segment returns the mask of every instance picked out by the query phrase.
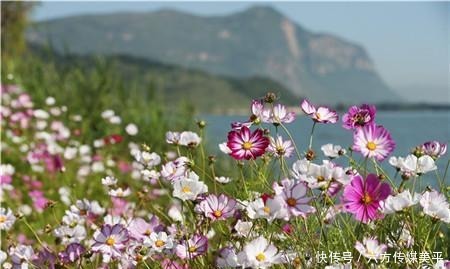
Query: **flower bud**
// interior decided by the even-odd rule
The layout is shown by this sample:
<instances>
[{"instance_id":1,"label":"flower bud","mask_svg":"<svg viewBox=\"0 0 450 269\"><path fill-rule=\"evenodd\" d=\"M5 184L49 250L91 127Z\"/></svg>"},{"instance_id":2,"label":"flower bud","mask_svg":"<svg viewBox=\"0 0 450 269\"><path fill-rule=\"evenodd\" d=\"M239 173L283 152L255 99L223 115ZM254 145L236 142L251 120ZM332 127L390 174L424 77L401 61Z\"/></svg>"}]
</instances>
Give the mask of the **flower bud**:
<instances>
[{"instance_id":1,"label":"flower bud","mask_svg":"<svg viewBox=\"0 0 450 269\"><path fill-rule=\"evenodd\" d=\"M276 94L272 92L268 92L268 94L267 92L264 98L264 102L269 103L273 103L276 99L277 101L277 97Z\"/></svg>"}]
</instances>

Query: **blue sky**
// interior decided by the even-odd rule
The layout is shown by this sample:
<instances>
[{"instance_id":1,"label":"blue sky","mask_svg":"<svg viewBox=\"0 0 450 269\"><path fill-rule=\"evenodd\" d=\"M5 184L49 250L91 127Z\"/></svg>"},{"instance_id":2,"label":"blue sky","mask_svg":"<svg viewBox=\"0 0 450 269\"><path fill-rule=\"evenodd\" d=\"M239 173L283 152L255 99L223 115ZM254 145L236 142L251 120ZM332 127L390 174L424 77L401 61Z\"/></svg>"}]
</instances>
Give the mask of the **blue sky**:
<instances>
[{"instance_id":1,"label":"blue sky","mask_svg":"<svg viewBox=\"0 0 450 269\"><path fill-rule=\"evenodd\" d=\"M201 15L225 15L245 9L256 4L260 4L272 6L302 26L315 32L324 32L333 34L364 46L375 63L378 71L384 80L393 88L398 90L404 95L409 93L413 100L450 101L449 78L449 3L439 2L350 2L343 3L331 2L265 2L261 3L251 2L41 2L33 14L33 20L39 20L88 13L95 14L122 11L149 11L165 8L172 8ZM426 95L416 89L427 89Z\"/></svg>"}]
</instances>

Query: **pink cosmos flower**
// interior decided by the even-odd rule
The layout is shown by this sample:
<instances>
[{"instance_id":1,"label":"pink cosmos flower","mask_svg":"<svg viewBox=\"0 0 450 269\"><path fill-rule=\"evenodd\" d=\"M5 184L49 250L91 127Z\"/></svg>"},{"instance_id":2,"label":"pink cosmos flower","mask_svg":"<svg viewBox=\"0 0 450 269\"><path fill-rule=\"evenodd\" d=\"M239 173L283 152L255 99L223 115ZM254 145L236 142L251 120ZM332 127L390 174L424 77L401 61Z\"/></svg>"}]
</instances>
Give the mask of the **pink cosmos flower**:
<instances>
[{"instance_id":1,"label":"pink cosmos flower","mask_svg":"<svg viewBox=\"0 0 450 269\"><path fill-rule=\"evenodd\" d=\"M65 264L70 263L72 263L79 259L84 253L85 252L85 248L81 245L78 243L72 243L68 245L65 250L59 253L59 257L61 261Z\"/></svg>"},{"instance_id":2,"label":"pink cosmos flower","mask_svg":"<svg viewBox=\"0 0 450 269\"><path fill-rule=\"evenodd\" d=\"M355 129L373 123L375 118L376 112L376 106L364 104L359 107L355 106L351 106L348 111L348 112L343 115L343 127L346 129Z\"/></svg>"},{"instance_id":3,"label":"pink cosmos flower","mask_svg":"<svg viewBox=\"0 0 450 269\"><path fill-rule=\"evenodd\" d=\"M356 219L364 223L380 218L381 216L378 210L380 209L380 202L385 200L390 195L391 191L389 184L385 183L381 183L376 174L369 174L364 182L364 180L360 175L353 177L353 178L349 185L346 186L343 193L343 202L346 211L352 213Z\"/></svg>"},{"instance_id":4,"label":"pink cosmos flower","mask_svg":"<svg viewBox=\"0 0 450 269\"><path fill-rule=\"evenodd\" d=\"M306 99L301 103L301 107L304 113L310 116L313 120L314 121L320 123L336 123L338 119L338 115L336 111L332 110L327 107L319 107L317 108L313 105L307 100Z\"/></svg>"},{"instance_id":5,"label":"pink cosmos flower","mask_svg":"<svg viewBox=\"0 0 450 269\"><path fill-rule=\"evenodd\" d=\"M176 261L165 258L161 265L163 269L187 269L189 268L187 264L181 265L183 264L180 264Z\"/></svg>"},{"instance_id":6,"label":"pink cosmos flower","mask_svg":"<svg viewBox=\"0 0 450 269\"><path fill-rule=\"evenodd\" d=\"M384 160L394 150L396 145L390 134L384 127L380 125L370 124L356 130L353 137L353 150L361 153L365 157L374 158L379 161Z\"/></svg>"},{"instance_id":7,"label":"pink cosmos flower","mask_svg":"<svg viewBox=\"0 0 450 269\"><path fill-rule=\"evenodd\" d=\"M206 197L198 206L198 210L203 213L207 217L213 220L224 220L233 216L235 212L236 206L236 201L221 193L219 196L212 194Z\"/></svg>"},{"instance_id":8,"label":"pink cosmos flower","mask_svg":"<svg viewBox=\"0 0 450 269\"><path fill-rule=\"evenodd\" d=\"M301 216L305 217L309 214L315 212L315 208L309 205L309 202L313 199L310 197L306 197L308 189L306 184L302 182L296 182L293 180L287 179L281 180L281 187L276 182L274 185L275 194L281 196L286 203L289 214L295 216Z\"/></svg>"},{"instance_id":9,"label":"pink cosmos flower","mask_svg":"<svg viewBox=\"0 0 450 269\"><path fill-rule=\"evenodd\" d=\"M128 228L131 236L135 239L140 241L149 236L152 232L156 232L157 233L163 230L163 226L160 222L158 218L159 217L153 216L150 220L150 222L146 222L144 219L140 218L136 218L132 220Z\"/></svg>"},{"instance_id":10,"label":"pink cosmos flower","mask_svg":"<svg viewBox=\"0 0 450 269\"><path fill-rule=\"evenodd\" d=\"M227 145L231 151L230 155L234 158L238 160L244 159L248 160L251 159L255 159L265 153L265 151L269 144L269 138L265 137L263 132L261 129L257 129L252 133L248 127L244 126L239 130L233 130L228 133L228 140Z\"/></svg>"},{"instance_id":11,"label":"pink cosmos flower","mask_svg":"<svg viewBox=\"0 0 450 269\"><path fill-rule=\"evenodd\" d=\"M208 241L206 237L200 234L195 234L193 237L188 240L185 240L180 244L176 247L176 255L182 259L191 259L204 254L206 253L208 246Z\"/></svg>"},{"instance_id":12,"label":"pink cosmos flower","mask_svg":"<svg viewBox=\"0 0 450 269\"><path fill-rule=\"evenodd\" d=\"M97 252L101 252L104 256L104 260L106 259L108 261L112 258L117 258L121 257L123 251L126 247L126 245L129 239L129 235L128 232L124 226L120 224L111 225L107 224L104 224L101 229L96 231L93 236L94 238L94 243L92 246L92 251Z\"/></svg>"}]
</instances>

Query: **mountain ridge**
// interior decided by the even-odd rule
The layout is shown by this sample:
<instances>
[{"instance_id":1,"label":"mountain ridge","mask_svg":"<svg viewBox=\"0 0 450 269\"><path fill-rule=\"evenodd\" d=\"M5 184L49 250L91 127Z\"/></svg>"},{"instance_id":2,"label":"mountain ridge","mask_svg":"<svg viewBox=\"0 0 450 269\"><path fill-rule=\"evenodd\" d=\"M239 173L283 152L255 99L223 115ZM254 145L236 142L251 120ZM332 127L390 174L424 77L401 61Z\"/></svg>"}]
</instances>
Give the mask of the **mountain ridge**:
<instances>
[{"instance_id":1,"label":"mountain ridge","mask_svg":"<svg viewBox=\"0 0 450 269\"><path fill-rule=\"evenodd\" d=\"M363 102L368 99L372 102L382 102L401 98L385 84L376 71L373 62L363 47L334 35L312 32L295 23L272 7L256 6L233 14L218 16L200 16L172 9L167 9L143 13L127 12L97 15L80 15L37 23L36 28L28 30L28 40L33 43L42 44L49 40L56 49L61 52L68 47L71 53L82 54L124 54L202 70L215 74L237 77L265 76L281 83L298 96L306 96L315 102L326 103L340 103Z\"/></svg>"}]
</instances>

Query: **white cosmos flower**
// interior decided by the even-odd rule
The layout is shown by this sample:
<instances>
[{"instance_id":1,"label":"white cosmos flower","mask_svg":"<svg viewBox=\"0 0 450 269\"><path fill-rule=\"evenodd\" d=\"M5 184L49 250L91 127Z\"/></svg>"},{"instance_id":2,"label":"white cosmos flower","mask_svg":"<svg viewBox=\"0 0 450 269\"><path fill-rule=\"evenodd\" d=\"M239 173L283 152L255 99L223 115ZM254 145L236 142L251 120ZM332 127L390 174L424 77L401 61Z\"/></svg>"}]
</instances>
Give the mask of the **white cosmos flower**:
<instances>
[{"instance_id":1,"label":"white cosmos flower","mask_svg":"<svg viewBox=\"0 0 450 269\"><path fill-rule=\"evenodd\" d=\"M185 131L181 133L180 136L179 144L185 146L191 147L195 147L199 145L201 141L201 137L197 136L199 135L195 133L190 131Z\"/></svg>"},{"instance_id":2,"label":"white cosmos flower","mask_svg":"<svg viewBox=\"0 0 450 269\"><path fill-rule=\"evenodd\" d=\"M173 243L173 239L170 237L164 232L160 232L158 233L152 232L149 237L145 237L143 242L145 246L151 247L152 249L153 250L157 252L161 252L165 249L172 249L174 244Z\"/></svg>"},{"instance_id":3,"label":"white cosmos flower","mask_svg":"<svg viewBox=\"0 0 450 269\"><path fill-rule=\"evenodd\" d=\"M46 105L52 106L53 105L57 102L56 101L54 97L48 96L50 97L47 97L45 101Z\"/></svg>"},{"instance_id":4,"label":"white cosmos flower","mask_svg":"<svg viewBox=\"0 0 450 269\"><path fill-rule=\"evenodd\" d=\"M259 268L267 268L272 266L283 262L282 256L279 252L278 254L278 250L273 244L269 244L268 240L261 236L251 241L246 245L245 245L243 250L238 254L238 258L239 264L243 264L245 268L246 267Z\"/></svg>"},{"instance_id":5,"label":"white cosmos flower","mask_svg":"<svg viewBox=\"0 0 450 269\"><path fill-rule=\"evenodd\" d=\"M321 149L323 151L324 155L330 158L336 158L346 153L345 149L344 149L339 145L334 145L330 143L322 146Z\"/></svg>"},{"instance_id":6,"label":"white cosmos flower","mask_svg":"<svg viewBox=\"0 0 450 269\"><path fill-rule=\"evenodd\" d=\"M275 155L275 156L280 157L291 157L294 151L294 149L293 144L291 140L283 140L283 138L282 137L278 135L277 138L269 137L270 143L267 149L267 150Z\"/></svg>"},{"instance_id":7,"label":"white cosmos flower","mask_svg":"<svg viewBox=\"0 0 450 269\"><path fill-rule=\"evenodd\" d=\"M60 187L58 191L61 200L64 204L69 205L71 204L70 197L70 189L66 187Z\"/></svg>"},{"instance_id":8,"label":"white cosmos flower","mask_svg":"<svg viewBox=\"0 0 450 269\"><path fill-rule=\"evenodd\" d=\"M386 252L387 248L388 247L384 244L379 244L378 240L374 237L369 237L371 238L363 238L363 242L362 243L358 241L356 242L355 247L358 251L360 254L369 259L377 260L380 259L382 254Z\"/></svg>"},{"instance_id":9,"label":"white cosmos flower","mask_svg":"<svg viewBox=\"0 0 450 269\"><path fill-rule=\"evenodd\" d=\"M301 160L297 160L292 166L291 174L295 179L299 180L303 180L307 175L311 164L310 161L306 160L307 159L303 159Z\"/></svg>"},{"instance_id":10,"label":"white cosmos flower","mask_svg":"<svg viewBox=\"0 0 450 269\"><path fill-rule=\"evenodd\" d=\"M125 130L130 136L134 136L137 135L139 130L138 129L137 125L136 125L132 123L128 124L125 128Z\"/></svg>"},{"instance_id":11,"label":"white cosmos flower","mask_svg":"<svg viewBox=\"0 0 450 269\"><path fill-rule=\"evenodd\" d=\"M112 124L120 124L122 121L120 117L116 115L113 116L109 118L109 122Z\"/></svg>"},{"instance_id":12,"label":"white cosmos flower","mask_svg":"<svg viewBox=\"0 0 450 269\"><path fill-rule=\"evenodd\" d=\"M249 203L246 208L247 214L251 219L264 218L271 222L275 219L283 219L288 220L289 216L288 211L286 207L285 202L280 196L276 196L273 198L269 198L264 204L264 201L261 197Z\"/></svg>"},{"instance_id":13,"label":"white cosmos flower","mask_svg":"<svg viewBox=\"0 0 450 269\"><path fill-rule=\"evenodd\" d=\"M249 222L238 220L234 228L236 231L238 236L241 237L245 237L249 236L251 230L253 226L253 222Z\"/></svg>"},{"instance_id":14,"label":"white cosmos flower","mask_svg":"<svg viewBox=\"0 0 450 269\"><path fill-rule=\"evenodd\" d=\"M138 153L135 157L137 161L143 164L149 166L147 167L152 167L160 164L161 162L161 157L156 153L152 152L152 153L145 151L141 151L139 155Z\"/></svg>"},{"instance_id":15,"label":"white cosmos flower","mask_svg":"<svg viewBox=\"0 0 450 269\"><path fill-rule=\"evenodd\" d=\"M428 191L423 194L421 200L420 198L420 203L423 208L423 212L428 215L432 217L440 220L447 223L450 223L450 211L449 204L446 200L444 195L434 190Z\"/></svg>"},{"instance_id":16,"label":"white cosmos flower","mask_svg":"<svg viewBox=\"0 0 450 269\"><path fill-rule=\"evenodd\" d=\"M168 216L174 220L175 221L181 222L183 221L183 217L181 209L182 209L180 203L177 201L172 204L173 205L169 208L168 212Z\"/></svg>"},{"instance_id":17,"label":"white cosmos flower","mask_svg":"<svg viewBox=\"0 0 450 269\"><path fill-rule=\"evenodd\" d=\"M64 154L64 158L68 160L71 160L75 158L78 152L78 149L75 147L67 147L66 149L65 147Z\"/></svg>"},{"instance_id":18,"label":"white cosmos flower","mask_svg":"<svg viewBox=\"0 0 450 269\"><path fill-rule=\"evenodd\" d=\"M62 240L62 244L77 243L79 243L86 238L86 230L84 226L82 225L77 225L73 227L65 226L67 225L63 225L53 230L53 232L54 236L59 238Z\"/></svg>"},{"instance_id":19,"label":"white cosmos flower","mask_svg":"<svg viewBox=\"0 0 450 269\"><path fill-rule=\"evenodd\" d=\"M107 186L112 186L116 184L117 184L118 180L118 179L112 176L107 176L103 178L102 177L101 183L102 181L102 185Z\"/></svg>"},{"instance_id":20,"label":"white cosmos flower","mask_svg":"<svg viewBox=\"0 0 450 269\"><path fill-rule=\"evenodd\" d=\"M10 208L5 208L1 207L0 210L0 230L10 230L16 219L16 218Z\"/></svg>"},{"instance_id":21,"label":"white cosmos flower","mask_svg":"<svg viewBox=\"0 0 450 269\"><path fill-rule=\"evenodd\" d=\"M208 189L207 185L197 179L189 178L182 178L174 183L173 185L174 189L173 192L173 196L178 198L184 201L189 200L194 200L198 197L197 196L208 191Z\"/></svg>"},{"instance_id":22,"label":"white cosmos flower","mask_svg":"<svg viewBox=\"0 0 450 269\"><path fill-rule=\"evenodd\" d=\"M166 142L169 144L175 144L175 145L179 144L180 138L180 134L179 132L175 132L169 131L170 132L166 132Z\"/></svg>"},{"instance_id":23,"label":"white cosmos flower","mask_svg":"<svg viewBox=\"0 0 450 269\"><path fill-rule=\"evenodd\" d=\"M396 212L401 211L406 208L410 207L418 203L421 197L421 195L417 193L411 194L409 190L406 190L396 195L390 195L383 201L381 201L381 212L384 214L391 214Z\"/></svg>"},{"instance_id":24,"label":"white cosmos flower","mask_svg":"<svg viewBox=\"0 0 450 269\"><path fill-rule=\"evenodd\" d=\"M402 159L398 160L400 168L401 171L407 173L423 174L432 171L436 170L437 168L434 161L430 156L426 155L422 156L418 159L417 156L410 154L404 159Z\"/></svg>"},{"instance_id":25,"label":"white cosmos flower","mask_svg":"<svg viewBox=\"0 0 450 269\"><path fill-rule=\"evenodd\" d=\"M126 197L130 195L131 194L131 190L128 188L125 189L125 190L119 187L120 188L113 190L111 190L107 193L111 196L116 197Z\"/></svg>"},{"instance_id":26,"label":"white cosmos flower","mask_svg":"<svg viewBox=\"0 0 450 269\"><path fill-rule=\"evenodd\" d=\"M236 268L241 264L239 264L237 255L235 249L231 247L226 247L219 250L219 254L216 260L216 266L219 268Z\"/></svg>"},{"instance_id":27,"label":"white cosmos flower","mask_svg":"<svg viewBox=\"0 0 450 269\"><path fill-rule=\"evenodd\" d=\"M49 117L49 113L44 110L40 109L36 109L38 110L34 110L33 114L34 116L35 117L39 119L48 119Z\"/></svg>"},{"instance_id":28,"label":"white cosmos flower","mask_svg":"<svg viewBox=\"0 0 450 269\"><path fill-rule=\"evenodd\" d=\"M227 177L220 176L222 177L215 177L215 180L220 183L225 184L229 183L230 181L231 183L231 178Z\"/></svg>"}]
</instances>

